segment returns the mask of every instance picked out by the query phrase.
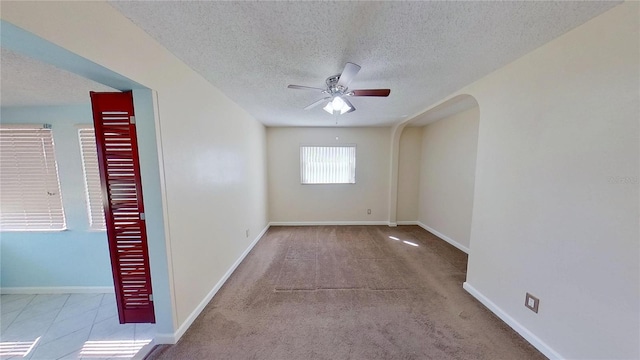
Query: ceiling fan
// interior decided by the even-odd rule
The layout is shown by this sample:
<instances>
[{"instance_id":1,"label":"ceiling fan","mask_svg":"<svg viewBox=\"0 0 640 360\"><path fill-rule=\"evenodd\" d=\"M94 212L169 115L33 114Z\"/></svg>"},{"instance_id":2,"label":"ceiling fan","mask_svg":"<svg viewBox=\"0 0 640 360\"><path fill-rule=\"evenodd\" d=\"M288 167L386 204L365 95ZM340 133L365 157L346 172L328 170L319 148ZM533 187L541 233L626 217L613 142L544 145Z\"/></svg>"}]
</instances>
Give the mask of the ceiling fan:
<instances>
[{"instance_id":1,"label":"ceiling fan","mask_svg":"<svg viewBox=\"0 0 640 360\"><path fill-rule=\"evenodd\" d=\"M331 76L326 79L326 89L321 88L297 85L287 85L290 89L313 90L317 90L326 95L324 98L320 99L304 108L306 111L323 103L327 102L323 109L331 114L343 114L355 111L355 106L346 98L353 96L363 96L386 97L390 95L390 89L371 89L349 90L348 86L361 68L359 65L348 62L341 74Z\"/></svg>"}]
</instances>

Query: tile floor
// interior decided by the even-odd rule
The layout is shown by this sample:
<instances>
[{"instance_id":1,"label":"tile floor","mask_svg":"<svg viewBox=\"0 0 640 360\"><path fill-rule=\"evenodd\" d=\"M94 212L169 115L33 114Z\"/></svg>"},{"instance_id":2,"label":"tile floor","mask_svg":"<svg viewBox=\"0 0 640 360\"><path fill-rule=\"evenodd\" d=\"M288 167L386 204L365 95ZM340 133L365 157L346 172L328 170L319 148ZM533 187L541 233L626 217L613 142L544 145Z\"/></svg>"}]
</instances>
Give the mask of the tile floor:
<instances>
[{"instance_id":1,"label":"tile floor","mask_svg":"<svg viewBox=\"0 0 640 360\"><path fill-rule=\"evenodd\" d=\"M21 359L42 360L73 359L130 359L145 345L151 341L154 335L154 324L119 324L114 294L55 294L53 295L0 295L0 359Z\"/></svg>"}]
</instances>

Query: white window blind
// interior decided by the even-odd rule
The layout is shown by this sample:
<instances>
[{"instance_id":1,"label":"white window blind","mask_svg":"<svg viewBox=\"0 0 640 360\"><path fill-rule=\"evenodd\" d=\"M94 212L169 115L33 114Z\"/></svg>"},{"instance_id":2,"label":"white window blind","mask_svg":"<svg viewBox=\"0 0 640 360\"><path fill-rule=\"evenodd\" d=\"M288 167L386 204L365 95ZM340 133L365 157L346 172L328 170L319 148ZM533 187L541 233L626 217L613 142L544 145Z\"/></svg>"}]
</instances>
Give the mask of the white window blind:
<instances>
[{"instance_id":1,"label":"white window blind","mask_svg":"<svg viewBox=\"0 0 640 360\"><path fill-rule=\"evenodd\" d=\"M52 132L49 125L0 125L0 231L41 231L62 230L66 228L53 141Z\"/></svg>"},{"instance_id":2,"label":"white window blind","mask_svg":"<svg viewBox=\"0 0 640 360\"><path fill-rule=\"evenodd\" d=\"M349 145L345 146L300 146L301 170L301 184L354 184L356 171L356 149L355 145Z\"/></svg>"},{"instance_id":3,"label":"white window blind","mask_svg":"<svg viewBox=\"0 0 640 360\"><path fill-rule=\"evenodd\" d=\"M106 230L106 226L102 196L96 144L95 136L95 132L93 128L79 128L79 137L82 157L82 161L85 184L85 192L88 215L90 223L90 229L95 230Z\"/></svg>"}]
</instances>

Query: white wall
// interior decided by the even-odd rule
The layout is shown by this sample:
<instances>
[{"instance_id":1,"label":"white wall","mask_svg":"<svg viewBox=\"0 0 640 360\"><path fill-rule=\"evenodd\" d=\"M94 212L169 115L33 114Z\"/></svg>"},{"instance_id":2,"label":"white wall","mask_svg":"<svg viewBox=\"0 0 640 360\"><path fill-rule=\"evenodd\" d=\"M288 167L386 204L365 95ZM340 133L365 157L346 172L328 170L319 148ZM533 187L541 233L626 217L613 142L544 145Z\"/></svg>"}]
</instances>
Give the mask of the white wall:
<instances>
[{"instance_id":1,"label":"white wall","mask_svg":"<svg viewBox=\"0 0 640 360\"><path fill-rule=\"evenodd\" d=\"M268 153L269 215L271 222L301 223L318 222L340 223L353 222L361 223L372 222L386 223L388 205L390 133L390 128L267 128ZM357 144L356 165L356 184L308 185L300 185L300 145L332 145L335 144ZM372 210L371 216L367 214L367 208Z\"/></svg>"},{"instance_id":2,"label":"white wall","mask_svg":"<svg viewBox=\"0 0 640 360\"><path fill-rule=\"evenodd\" d=\"M164 205L166 220L168 260L171 273L175 324L172 331L183 325L188 325L214 288L267 224L265 151L266 143L264 127L243 110L109 5L102 2L61 2L39 3L14 2L2 4L2 19L22 28L156 91L158 109L156 126L159 130L160 157L165 193ZM247 229L251 232L249 237L244 237Z\"/></svg>"},{"instance_id":3,"label":"white wall","mask_svg":"<svg viewBox=\"0 0 640 360\"><path fill-rule=\"evenodd\" d=\"M419 198L419 212L418 221L425 226L465 250L469 248L474 190L477 148L479 115L478 106L443 119L423 127L420 170Z\"/></svg>"},{"instance_id":4,"label":"white wall","mask_svg":"<svg viewBox=\"0 0 640 360\"><path fill-rule=\"evenodd\" d=\"M419 200L417 196L419 192L422 137L423 127L406 127L401 134L399 144L398 175L397 206L397 221L401 223L404 222L410 222L415 223L418 219Z\"/></svg>"},{"instance_id":5,"label":"white wall","mask_svg":"<svg viewBox=\"0 0 640 360\"><path fill-rule=\"evenodd\" d=\"M638 359L640 334L639 203L639 117L640 111L639 2L628 2L614 8L460 91L474 96L479 104L480 116L476 181L467 288L510 322L530 331L528 337L549 355L573 359ZM524 307L525 291L540 298L540 310L537 315Z\"/></svg>"}]
</instances>

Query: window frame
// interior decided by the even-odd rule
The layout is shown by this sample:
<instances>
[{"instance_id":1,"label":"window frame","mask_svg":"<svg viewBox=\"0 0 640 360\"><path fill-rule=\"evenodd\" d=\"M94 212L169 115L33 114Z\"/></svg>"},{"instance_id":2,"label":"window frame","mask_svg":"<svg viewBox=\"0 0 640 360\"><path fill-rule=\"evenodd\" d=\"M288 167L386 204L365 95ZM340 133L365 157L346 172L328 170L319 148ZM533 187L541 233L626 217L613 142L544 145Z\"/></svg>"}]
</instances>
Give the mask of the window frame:
<instances>
[{"instance_id":1,"label":"window frame","mask_svg":"<svg viewBox=\"0 0 640 360\"><path fill-rule=\"evenodd\" d=\"M100 169L99 171L97 148L95 137L95 127L89 124L76 125L77 130L78 142L80 149L80 153L84 187L84 198L89 227L89 231L106 232L106 223L102 195L102 187L100 177ZM92 155L94 153L88 154L85 150L85 145L95 145L95 159L89 159L95 161L95 169L92 169L92 176L88 176L87 167L87 155ZM83 139L82 132L92 131L93 139L93 144L83 144ZM100 214L96 214L91 210L97 206L100 210ZM93 203L97 201L97 204Z\"/></svg>"},{"instance_id":2,"label":"window frame","mask_svg":"<svg viewBox=\"0 0 640 360\"><path fill-rule=\"evenodd\" d=\"M350 143L342 143L340 144L299 144L299 154L300 160L299 164L300 176L300 185L355 185L357 182L357 145ZM353 163L352 170L353 172L351 177L354 181L344 182L304 182L305 164L303 157L303 148L353 148Z\"/></svg>"}]
</instances>

